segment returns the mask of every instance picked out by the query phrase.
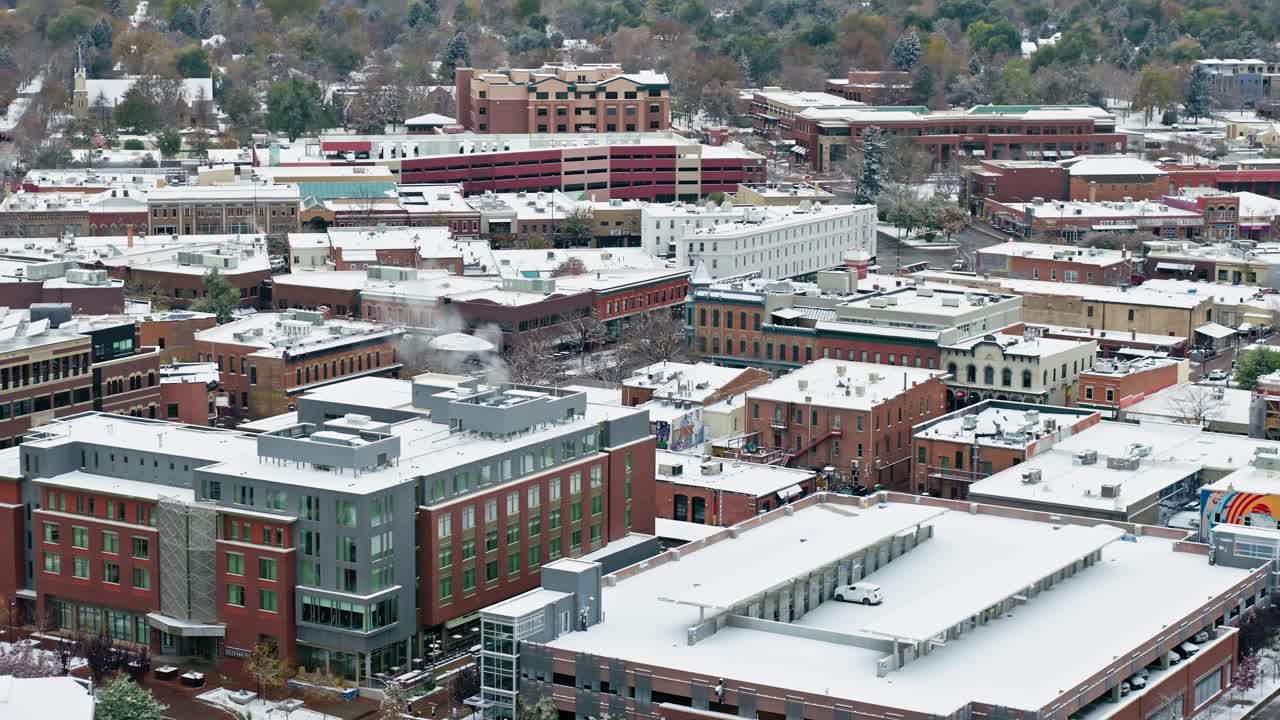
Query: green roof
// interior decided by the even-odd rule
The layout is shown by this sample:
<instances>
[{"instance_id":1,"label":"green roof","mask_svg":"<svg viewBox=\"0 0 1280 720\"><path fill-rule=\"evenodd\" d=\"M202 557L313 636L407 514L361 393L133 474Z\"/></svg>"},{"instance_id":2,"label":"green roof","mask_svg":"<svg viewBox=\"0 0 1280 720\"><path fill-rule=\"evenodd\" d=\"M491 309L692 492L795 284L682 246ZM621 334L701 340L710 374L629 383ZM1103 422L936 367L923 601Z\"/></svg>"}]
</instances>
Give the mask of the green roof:
<instances>
[{"instance_id":1,"label":"green roof","mask_svg":"<svg viewBox=\"0 0 1280 720\"><path fill-rule=\"evenodd\" d=\"M930 110L925 106L868 106L866 107L859 107L856 109L860 111L877 112L891 112L895 111L900 112L909 112L917 114L929 114Z\"/></svg>"},{"instance_id":2,"label":"green roof","mask_svg":"<svg viewBox=\"0 0 1280 720\"><path fill-rule=\"evenodd\" d=\"M300 197L312 197L320 201L335 199L357 199L395 197L396 185L393 181L357 182L298 182Z\"/></svg>"}]
</instances>

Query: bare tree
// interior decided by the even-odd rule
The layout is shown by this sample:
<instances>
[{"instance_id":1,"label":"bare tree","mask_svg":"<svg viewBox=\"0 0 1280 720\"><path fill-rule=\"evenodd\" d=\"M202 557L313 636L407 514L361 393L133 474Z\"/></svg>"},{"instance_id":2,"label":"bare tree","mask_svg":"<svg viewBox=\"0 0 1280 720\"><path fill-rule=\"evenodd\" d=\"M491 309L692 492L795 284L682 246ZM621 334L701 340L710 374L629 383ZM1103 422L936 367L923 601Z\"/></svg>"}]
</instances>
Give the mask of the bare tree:
<instances>
[{"instance_id":1,"label":"bare tree","mask_svg":"<svg viewBox=\"0 0 1280 720\"><path fill-rule=\"evenodd\" d=\"M688 352L688 344L682 317L672 312L659 309L630 318L629 325L623 335L621 354L626 360L638 365L648 365L660 362L684 360Z\"/></svg>"},{"instance_id":2,"label":"bare tree","mask_svg":"<svg viewBox=\"0 0 1280 720\"><path fill-rule=\"evenodd\" d=\"M455 675L453 689L453 697L456 702L461 703L480 692L481 683L476 665L472 664L464 667Z\"/></svg>"},{"instance_id":3,"label":"bare tree","mask_svg":"<svg viewBox=\"0 0 1280 720\"><path fill-rule=\"evenodd\" d=\"M591 350L600 346L606 338L606 327L597 310L593 308L590 312L571 319L568 323L575 336L574 344L577 352L585 354Z\"/></svg>"},{"instance_id":4,"label":"bare tree","mask_svg":"<svg viewBox=\"0 0 1280 720\"><path fill-rule=\"evenodd\" d=\"M245 663L244 669L258 683L258 691L260 695L265 691L283 685L288 675L288 666L279 656L274 642L264 640L257 643Z\"/></svg>"},{"instance_id":5,"label":"bare tree","mask_svg":"<svg viewBox=\"0 0 1280 720\"><path fill-rule=\"evenodd\" d=\"M1223 399L1217 395L1218 389L1212 387L1196 385L1187 385L1170 397L1169 405L1175 416L1177 422L1204 426L1207 421L1220 415L1224 404Z\"/></svg>"},{"instance_id":6,"label":"bare tree","mask_svg":"<svg viewBox=\"0 0 1280 720\"><path fill-rule=\"evenodd\" d=\"M95 685L99 684L106 678L122 670L138 656L133 651L122 646L116 646L111 635L101 632L84 644L85 656Z\"/></svg>"},{"instance_id":7,"label":"bare tree","mask_svg":"<svg viewBox=\"0 0 1280 720\"><path fill-rule=\"evenodd\" d=\"M385 686L379 708L375 716L375 720L401 720L409 710L409 700L407 691L400 683L392 681Z\"/></svg>"},{"instance_id":8,"label":"bare tree","mask_svg":"<svg viewBox=\"0 0 1280 720\"><path fill-rule=\"evenodd\" d=\"M585 263L580 257L574 256L569 256L566 260L558 264L552 273L552 277L571 276L584 275L587 270Z\"/></svg>"},{"instance_id":9,"label":"bare tree","mask_svg":"<svg viewBox=\"0 0 1280 720\"><path fill-rule=\"evenodd\" d=\"M556 375L556 369L549 359L554 351L554 344L544 335L537 334L530 337L523 338L508 348L503 357L507 377L509 381L518 384L545 385L550 383Z\"/></svg>"}]
</instances>

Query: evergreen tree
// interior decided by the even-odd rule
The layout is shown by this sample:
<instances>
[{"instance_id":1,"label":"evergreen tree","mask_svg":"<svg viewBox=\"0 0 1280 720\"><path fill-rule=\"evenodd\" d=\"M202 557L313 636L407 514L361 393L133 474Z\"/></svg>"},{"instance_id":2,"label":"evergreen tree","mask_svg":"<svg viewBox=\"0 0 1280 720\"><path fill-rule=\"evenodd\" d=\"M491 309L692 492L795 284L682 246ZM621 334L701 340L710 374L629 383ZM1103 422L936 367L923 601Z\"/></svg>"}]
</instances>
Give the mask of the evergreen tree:
<instances>
[{"instance_id":1,"label":"evergreen tree","mask_svg":"<svg viewBox=\"0 0 1280 720\"><path fill-rule=\"evenodd\" d=\"M438 17L440 9L438 0L424 0L424 5L430 16Z\"/></svg>"},{"instance_id":2,"label":"evergreen tree","mask_svg":"<svg viewBox=\"0 0 1280 720\"><path fill-rule=\"evenodd\" d=\"M94 715L97 720L162 720L163 714L167 707L156 700L150 690L135 683L122 675L117 675L106 684L98 694Z\"/></svg>"},{"instance_id":3,"label":"evergreen tree","mask_svg":"<svg viewBox=\"0 0 1280 720\"><path fill-rule=\"evenodd\" d=\"M121 0L110 0L109 5L109 12L112 17L121 17L123 13L122 3Z\"/></svg>"},{"instance_id":4,"label":"evergreen tree","mask_svg":"<svg viewBox=\"0 0 1280 720\"><path fill-rule=\"evenodd\" d=\"M107 49L111 48L113 41L113 36L111 27L105 18L100 18L91 31L90 35L92 40L93 46L98 49Z\"/></svg>"},{"instance_id":5,"label":"evergreen tree","mask_svg":"<svg viewBox=\"0 0 1280 720\"><path fill-rule=\"evenodd\" d=\"M257 0L241 0L241 6L246 9L250 10L254 10L257 8L258 2Z\"/></svg>"},{"instance_id":6,"label":"evergreen tree","mask_svg":"<svg viewBox=\"0 0 1280 720\"><path fill-rule=\"evenodd\" d=\"M191 37L196 37L198 33L198 21L196 16L189 5L183 4L176 8L170 20L170 27Z\"/></svg>"},{"instance_id":7,"label":"evergreen tree","mask_svg":"<svg viewBox=\"0 0 1280 720\"><path fill-rule=\"evenodd\" d=\"M916 72L912 87L912 102L919 105L928 105L936 90L936 78L933 69L928 64L920 66Z\"/></svg>"},{"instance_id":8,"label":"evergreen tree","mask_svg":"<svg viewBox=\"0 0 1280 720\"><path fill-rule=\"evenodd\" d=\"M438 23L438 8L433 9L434 3L425 4L421 2L415 2L410 7L406 19L406 24L412 29L416 29L427 30L429 27Z\"/></svg>"},{"instance_id":9,"label":"evergreen tree","mask_svg":"<svg viewBox=\"0 0 1280 720\"><path fill-rule=\"evenodd\" d=\"M202 6L199 16L197 27L199 36L203 39L209 39L215 32L215 23L212 3L208 0Z\"/></svg>"},{"instance_id":10,"label":"evergreen tree","mask_svg":"<svg viewBox=\"0 0 1280 720\"><path fill-rule=\"evenodd\" d=\"M234 318L233 312L239 306L240 296L238 290L227 281L217 268L210 268L203 277L203 281L208 294L195 300L191 305L191 309L200 312L206 312L214 314L219 324L230 322Z\"/></svg>"},{"instance_id":11,"label":"evergreen tree","mask_svg":"<svg viewBox=\"0 0 1280 720\"><path fill-rule=\"evenodd\" d=\"M885 183L884 152L887 140L882 129L872 125L864 130L862 138L862 170L854 190L854 203L859 204L874 204L882 190Z\"/></svg>"},{"instance_id":12,"label":"evergreen tree","mask_svg":"<svg viewBox=\"0 0 1280 720\"><path fill-rule=\"evenodd\" d=\"M900 36L893 45L891 53L892 60L896 68L901 71L910 72L919 60L923 53L922 45L917 34L913 31L905 35Z\"/></svg>"},{"instance_id":13,"label":"evergreen tree","mask_svg":"<svg viewBox=\"0 0 1280 720\"><path fill-rule=\"evenodd\" d=\"M1184 105L1186 114L1197 121L1202 118L1210 117L1213 111L1214 101L1211 88L1211 79L1209 74L1202 64L1197 63L1187 78L1186 84Z\"/></svg>"},{"instance_id":14,"label":"evergreen tree","mask_svg":"<svg viewBox=\"0 0 1280 720\"><path fill-rule=\"evenodd\" d=\"M471 65L469 46L466 35L459 30L450 40L444 49L441 60L440 79L447 81L452 81L457 67Z\"/></svg>"},{"instance_id":15,"label":"evergreen tree","mask_svg":"<svg viewBox=\"0 0 1280 720\"><path fill-rule=\"evenodd\" d=\"M745 49L740 52L736 62L741 76L742 87L752 87L754 82L750 58Z\"/></svg>"}]
</instances>

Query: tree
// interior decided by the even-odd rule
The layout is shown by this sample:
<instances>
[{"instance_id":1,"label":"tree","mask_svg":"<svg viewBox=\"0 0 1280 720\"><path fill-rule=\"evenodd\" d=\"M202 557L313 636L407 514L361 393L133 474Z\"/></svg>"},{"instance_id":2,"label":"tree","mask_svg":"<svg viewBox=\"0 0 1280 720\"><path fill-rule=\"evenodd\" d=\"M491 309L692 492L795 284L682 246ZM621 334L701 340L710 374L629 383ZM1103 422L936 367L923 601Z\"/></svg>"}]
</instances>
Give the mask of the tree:
<instances>
[{"instance_id":1,"label":"tree","mask_svg":"<svg viewBox=\"0 0 1280 720\"><path fill-rule=\"evenodd\" d=\"M969 107L989 103L992 98L980 74L970 75L956 75L947 89L946 98L947 102L953 105L961 107Z\"/></svg>"},{"instance_id":2,"label":"tree","mask_svg":"<svg viewBox=\"0 0 1280 720\"><path fill-rule=\"evenodd\" d=\"M662 309L655 310L631 317L622 338L621 354L630 362L642 365L649 365L659 362L683 360L686 356L688 351L688 342L682 318L674 312Z\"/></svg>"},{"instance_id":3,"label":"tree","mask_svg":"<svg viewBox=\"0 0 1280 720\"><path fill-rule=\"evenodd\" d=\"M325 111L322 105L322 92L317 84L297 78L290 78L289 80L275 83L269 89L267 99L267 126L269 130L286 133L291 141L296 140L298 136L310 129L317 127L325 116Z\"/></svg>"},{"instance_id":4,"label":"tree","mask_svg":"<svg viewBox=\"0 0 1280 720\"><path fill-rule=\"evenodd\" d=\"M170 28L194 38L199 34L197 17L190 6L185 4L180 4L174 11L170 20Z\"/></svg>"},{"instance_id":5,"label":"tree","mask_svg":"<svg viewBox=\"0 0 1280 720\"><path fill-rule=\"evenodd\" d=\"M471 58L469 44L466 36L461 30L454 34L445 47L441 57L441 65L438 78L443 82L453 82L456 68L462 66L470 66Z\"/></svg>"},{"instance_id":6,"label":"tree","mask_svg":"<svg viewBox=\"0 0 1280 720\"><path fill-rule=\"evenodd\" d=\"M1184 105L1186 114L1198 123L1199 119L1212 116L1214 101L1210 75L1203 65L1196 63L1186 81Z\"/></svg>"},{"instance_id":7,"label":"tree","mask_svg":"<svg viewBox=\"0 0 1280 720\"><path fill-rule=\"evenodd\" d=\"M162 720L167 707L156 700L150 690L133 682L123 675L117 675L106 684L98 694L94 714L95 720Z\"/></svg>"},{"instance_id":8,"label":"tree","mask_svg":"<svg viewBox=\"0 0 1280 720\"><path fill-rule=\"evenodd\" d=\"M175 68L180 76L187 78L206 78L211 76L211 68L208 56L203 47L193 46L177 53L175 57Z\"/></svg>"},{"instance_id":9,"label":"tree","mask_svg":"<svg viewBox=\"0 0 1280 720\"><path fill-rule=\"evenodd\" d=\"M109 0L109 12L112 17L118 18L123 16L122 0Z\"/></svg>"},{"instance_id":10,"label":"tree","mask_svg":"<svg viewBox=\"0 0 1280 720\"><path fill-rule=\"evenodd\" d=\"M94 26L90 34L94 47L101 50L110 49L112 46L113 39L111 26L105 18L101 18Z\"/></svg>"},{"instance_id":11,"label":"tree","mask_svg":"<svg viewBox=\"0 0 1280 720\"><path fill-rule=\"evenodd\" d=\"M967 28L966 34L970 47L990 58L1001 54L1010 55L1020 52L1021 44L1021 36L1017 29L1006 20L1002 19L994 23L983 21L976 21Z\"/></svg>"},{"instance_id":12,"label":"tree","mask_svg":"<svg viewBox=\"0 0 1280 720\"><path fill-rule=\"evenodd\" d=\"M197 33L200 38L205 39L212 37L215 32L215 21L212 4L210 0L206 0L201 9L198 17L197 26Z\"/></svg>"},{"instance_id":13,"label":"tree","mask_svg":"<svg viewBox=\"0 0 1280 720\"><path fill-rule=\"evenodd\" d=\"M593 227L593 213L589 207L578 207L568 213L565 218L559 225L557 234L558 244L568 247L585 247L590 245L594 236Z\"/></svg>"},{"instance_id":14,"label":"tree","mask_svg":"<svg viewBox=\"0 0 1280 720\"><path fill-rule=\"evenodd\" d=\"M193 310L212 313L216 315L218 324L229 322L233 319L234 310L239 306L240 295L238 290L227 281L217 268L210 268L203 276L205 295L196 299L191 306Z\"/></svg>"},{"instance_id":15,"label":"tree","mask_svg":"<svg viewBox=\"0 0 1280 720\"><path fill-rule=\"evenodd\" d=\"M882 129L877 126L870 126L863 131L861 154L861 173L854 190L854 202L858 204L874 204L885 184L885 170L883 166L883 156L887 141Z\"/></svg>"},{"instance_id":16,"label":"tree","mask_svg":"<svg viewBox=\"0 0 1280 720\"><path fill-rule=\"evenodd\" d=\"M99 684L105 679L124 669L127 664L135 658L135 654L122 646L116 646L112 637L105 633L99 633L84 644L85 657L95 684Z\"/></svg>"},{"instance_id":17,"label":"tree","mask_svg":"<svg viewBox=\"0 0 1280 720\"><path fill-rule=\"evenodd\" d=\"M402 720L404 714L409 711L409 699L407 691L400 683L392 681L387 683L383 690L383 696L376 715L374 716L375 720Z\"/></svg>"},{"instance_id":18,"label":"tree","mask_svg":"<svg viewBox=\"0 0 1280 720\"><path fill-rule=\"evenodd\" d=\"M1231 688L1238 693L1246 693L1257 687L1259 682L1259 652L1253 652L1248 654L1237 663L1237 668L1232 680Z\"/></svg>"},{"instance_id":19,"label":"tree","mask_svg":"<svg viewBox=\"0 0 1280 720\"><path fill-rule=\"evenodd\" d=\"M548 695L542 694L535 703L530 704L517 700L516 715L516 720L557 720L559 713L554 701Z\"/></svg>"},{"instance_id":20,"label":"tree","mask_svg":"<svg viewBox=\"0 0 1280 720\"><path fill-rule=\"evenodd\" d=\"M120 127L129 129L136 133L148 133L163 126L163 114L160 104L152 91L153 85L149 78L141 78L133 83L124 94L115 109L115 122Z\"/></svg>"},{"instance_id":21,"label":"tree","mask_svg":"<svg viewBox=\"0 0 1280 720\"><path fill-rule=\"evenodd\" d=\"M575 337L574 345L577 352L584 354L599 346L605 341L607 333L606 327L597 310L593 309L589 312L570 319L567 324Z\"/></svg>"},{"instance_id":22,"label":"tree","mask_svg":"<svg viewBox=\"0 0 1280 720\"><path fill-rule=\"evenodd\" d=\"M257 682L259 694L284 684L288 674L288 668L285 662L279 657L275 643L265 640L257 642L244 665L245 672ZM218 322L223 323L220 313ZM208 284L209 273L205 275Z\"/></svg>"},{"instance_id":23,"label":"tree","mask_svg":"<svg viewBox=\"0 0 1280 720\"><path fill-rule=\"evenodd\" d=\"M21 678L55 677L62 674L59 666L51 655L31 648L11 646L7 649L0 649L0 676L10 676Z\"/></svg>"},{"instance_id":24,"label":"tree","mask_svg":"<svg viewBox=\"0 0 1280 720\"><path fill-rule=\"evenodd\" d=\"M1145 67L1141 72L1133 100L1134 109L1142 111L1146 122L1150 122L1154 111L1172 109L1177 103L1181 91L1176 69L1171 67L1152 64Z\"/></svg>"},{"instance_id":25,"label":"tree","mask_svg":"<svg viewBox=\"0 0 1280 720\"><path fill-rule=\"evenodd\" d=\"M943 210L940 218L942 227L946 234L947 241L949 242L954 234L961 232L967 227L967 216L964 211L954 205L950 205Z\"/></svg>"},{"instance_id":26,"label":"tree","mask_svg":"<svg viewBox=\"0 0 1280 720\"><path fill-rule=\"evenodd\" d=\"M552 277L575 276L587 273L587 267L581 258L577 256L569 256L566 260L558 264L556 268L552 271Z\"/></svg>"},{"instance_id":27,"label":"tree","mask_svg":"<svg viewBox=\"0 0 1280 720\"><path fill-rule=\"evenodd\" d=\"M891 57L895 67L898 71L910 72L917 64L923 52L922 44L916 32L913 31L899 37L892 46Z\"/></svg>"},{"instance_id":28,"label":"tree","mask_svg":"<svg viewBox=\"0 0 1280 720\"><path fill-rule=\"evenodd\" d=\"M1235 373L1236 386L1241 389L1253 390L1258 377L1280 369L1280 353L1265 347L1257 347L1239 354L1236 362Z\"/></svg>"},{"instance_id":29,"label":"tree","mask_svg":"<svg viewBox=\"0 0 1280 720\"><path fill-rule=\"evenodd\" d=\"M934 71L929 65L925 64L919 67L915 74L913 81L911 93L911 101L918 105L928 105L936 92L936 80Z\"/></svg>"},{"instance_id":30,"label":"tree","mask_svg":"<svg viewBox=\"0 0 1280 720\"><path fill-rule=\"evenodd\" d=\"M427 30L429 27L437 24L439 19L437 12L433 12L429 7L420 2L415 2L410 7L405 20L406 24L410 29L419 30Z\"/></svg>"},{"instance_id":31,"label":"tree","mask_svg":"<svg viewBox=\"0 0 1280 720\"><path fill-rule=\"evenodd\" d=\"M161 133L156 137L155 144L157 149L161 154L162 158L172 158L176 156L181 149L182 139L178 133L171 131L166 131Z\"/></svg>"},{"instance_id":32,"label":"tree","mask_svg":"<svg viewBox=\"0 0 1280 720\"><path fill-rule=\"evenodd\" d=\"M1181 423L1197 425L1203 427L1207 421L1221 414L1223 401L1215 396L1215 390L1211 387L1195 385L1187 385L1174 394L1169 401L1170 407L1176 415L1176 420Z\"/></svg>"},{"instance_id":33,"label":"tree","mask_svg":"<svg viewBox=\"0 0 1280 720\"><path fill-rule=\"evenodd\" d=\"M475 663L464 667L454 676L453 697L456 702L460 704L472 697L479 694L481 685L478 672Z\"/></svg>"},{"instance_id":34,"label":"tree","mask_svg":"<svg viewBox=\"0 0 1280 720\"><path fill-rule=\"evenodd\" d=\"M505 374L505 379L516 384L547 385L558 369L547 360L555 351L554 344L541 335L523 337L507 348L502 357L503 362L498 370L498 374Z\"/></svg>"}]
</instances>

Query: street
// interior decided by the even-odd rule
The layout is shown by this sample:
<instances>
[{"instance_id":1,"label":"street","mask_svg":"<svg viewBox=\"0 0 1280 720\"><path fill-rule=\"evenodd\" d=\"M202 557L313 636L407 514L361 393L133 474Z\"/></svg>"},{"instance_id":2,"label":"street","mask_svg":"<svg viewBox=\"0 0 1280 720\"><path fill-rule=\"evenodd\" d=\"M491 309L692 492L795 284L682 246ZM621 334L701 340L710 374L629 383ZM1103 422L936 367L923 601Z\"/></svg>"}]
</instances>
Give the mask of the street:
<instances>
[{"instance_id":1,"label":"street","mask_svg":"<svg viewBox=\"0 0 1280 720\"><path fill-rule=\"evenodd\" d=\"M992 235L969 226L968 228L952 237L952 242L959 245L959 249L924 249L902 244L892 237L884 234L878 235L877 256L881 274L896 274L901 267L924 261L936 269L950 270L953 262L963 256L967 262L972 263L975 249L987 247L1002 241L998 235Z\"/></svg>"}]
</instances>

